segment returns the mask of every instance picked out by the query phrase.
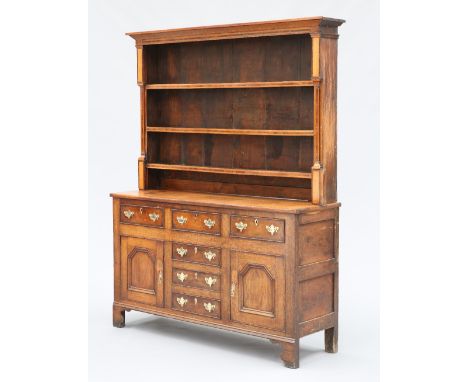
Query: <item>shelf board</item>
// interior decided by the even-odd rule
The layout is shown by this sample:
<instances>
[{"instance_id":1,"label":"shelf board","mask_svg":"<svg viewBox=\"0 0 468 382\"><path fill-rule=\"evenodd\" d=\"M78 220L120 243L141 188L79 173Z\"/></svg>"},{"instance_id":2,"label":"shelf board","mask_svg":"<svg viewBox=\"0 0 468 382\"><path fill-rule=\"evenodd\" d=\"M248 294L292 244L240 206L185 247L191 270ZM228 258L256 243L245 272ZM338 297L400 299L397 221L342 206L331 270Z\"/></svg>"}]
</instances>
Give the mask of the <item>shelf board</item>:
<instances>
[{"instance_id":1,"label":"shelf board","mask_svg":"<svg viewBox=\"0 0 468 382\"><path fill-rule=\"evenodd\" d=\"M313 80L305 80L303 81L288 81L266 82L249 82L215 83L198 83L176 84L172 83L168 84L147 84L145 88L149 90L162 89L207 89L211 88L215 89L220 88L261 88L284 87L302 87L313 86Z\"/></svg>"},{"instance_id":2,"label":"shelf board","mask_svg":"<svg viewBox=\"0 0 468 382\"><path fill-rule=\"evenodd\" d=\"M245 135L268 136L313 136L315 131L311 130L272 130L250 129L231 129L209 128L197 128L175 127L152 127L148 126L146 130L151 133L155 132L170 133L204 134L213 134L236 135Z\"/></svg>"},{"instance_id":3,"label":"shelf board","mask_svg":"<svg viewBox=\"0 0 468 382\"><path fill-rule=\"evenodd\" d=\"M311 173L307 172L298 172L282 171L264 170L242 169L224 168L218 167L198 166L178 165L172 164L150 163L145 166L149 169L154 169L178 171L187 171L198 172L215 173L224 174L257 176L274 177L309 179L311 178Z\"/></svg>"}]
</instances>

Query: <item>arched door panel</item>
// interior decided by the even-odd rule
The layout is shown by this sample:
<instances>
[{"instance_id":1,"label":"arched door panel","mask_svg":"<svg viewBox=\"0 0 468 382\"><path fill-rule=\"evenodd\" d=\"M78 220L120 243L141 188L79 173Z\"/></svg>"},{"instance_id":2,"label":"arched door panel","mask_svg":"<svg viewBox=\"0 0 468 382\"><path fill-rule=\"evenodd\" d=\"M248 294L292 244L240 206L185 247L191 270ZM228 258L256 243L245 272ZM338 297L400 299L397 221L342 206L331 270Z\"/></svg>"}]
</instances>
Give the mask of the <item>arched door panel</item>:
<instances>
[{"instance_id":1,"label":"arched door panel","mask_svg":"<svg viewBox=\"0 0 468 382\"><path fill-rule=\"evenodd\" d=\"M284 330L285 318L285 294L284 261L282 257L231 251L231 280L233 284L231 291L231 316L232 320L256 326L279 330Z\"/></svg>"},{"instance_id":2,"label":"arched door panel","mask_svg":"<svg viewBox=\"0 0 468 382\"><path fill-rule=\"evenodd\" d=\"M120 286L122 298L128 300L151 305L163 306L163 243L158 241L149 240L129 237L121 237L121 278Z\"/></svg>"}]
</instances>

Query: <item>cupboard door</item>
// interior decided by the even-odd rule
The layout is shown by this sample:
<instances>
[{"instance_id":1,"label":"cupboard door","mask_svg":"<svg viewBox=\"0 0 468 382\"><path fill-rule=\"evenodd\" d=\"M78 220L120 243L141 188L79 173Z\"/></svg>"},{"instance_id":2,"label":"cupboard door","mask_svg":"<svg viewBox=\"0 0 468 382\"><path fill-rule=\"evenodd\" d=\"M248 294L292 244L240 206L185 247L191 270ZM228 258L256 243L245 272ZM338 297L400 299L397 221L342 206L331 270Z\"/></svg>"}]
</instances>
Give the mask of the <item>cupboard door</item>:
<instances>
[{"instance_id":1,"label":"cupboard door","mask_svg":"<svg viewBox=\"0 0 468 382\"><path fill-rule=\"evenodd\" d=\"M163 306L163 242L143 239L130 237L121 237L121 293L122 299L133 301L150 305Z\"/></svg>"},{"instance_id":2,"label":"cupboard door","mask_svg":"<svg viewBox=\"0 0 468 382\"><path fill-rule=\"evenodd\" d=\"M284 330L285 320L285 289L284 262L283 258L274 256L231 251L231 320L257 326L277 330Z\"/></svg>"}]
</instances>

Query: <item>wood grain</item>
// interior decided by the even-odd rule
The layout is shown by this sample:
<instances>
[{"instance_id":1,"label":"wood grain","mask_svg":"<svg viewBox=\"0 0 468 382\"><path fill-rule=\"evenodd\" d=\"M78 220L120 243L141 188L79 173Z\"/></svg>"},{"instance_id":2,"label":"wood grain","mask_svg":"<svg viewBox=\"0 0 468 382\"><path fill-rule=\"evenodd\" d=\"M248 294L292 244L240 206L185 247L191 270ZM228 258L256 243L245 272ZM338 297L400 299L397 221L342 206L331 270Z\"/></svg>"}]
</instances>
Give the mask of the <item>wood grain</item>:
<instances>
[{"instance_id":1,"label":"wood grain","mask_svg":"<svg viewBox=\"0 0 468 382\"><path fill-rule=\"evenodd\" d=\"M300 87L313 86L313 83L310 79L306 81L282 81L260 82L243 82L221 83L205 83L167 84L147 84L146 87L148 90L165 89L219 89L230 88L234 89L243 88L265 88L288 87Z\"/></svg>"},{"instance_id":2,"label":"wood grain","mask_svg":"<svg viewBox=\"0 0 468 382\"><path fill-rule=\"evenodd\" d=\"M272 36L249 39L244 38L240 39L212 41L204 41L182 44L173 44L153 45L145 47L149 71L148 82L152 84L200 84L262 82L305 81L309 80L310 64L309 56L310 46L308 42L308 35L290 35L288 36Z\"/></svg>"},{"instance_id":3,"label":"wood grain","mask_svg":"<svg viewBox=\"0 0 468 382\"><path fill-rule=\"evenodd\" d=\"M175 203L183 205L200 206L219 208L231 208L243 210L265 211L274 212L304 213L313 212L331 209L339 206L339 203L331 204L324 206L317 206L305 201L271 198L255 197L228 195L211 194L181 191L165 190L145 190L141 191L132 191L115 193L109 194L115 198L147 201L155 203Z\"/></svg>"},{"instance_id":4,"label":"wood grain","mask_svg":"<svg viewBox=\"0 0 468 382\"><path fill-rule=\"evenodd\" d=\"M200 27L182 28L166 30L157 30L142 32L131 32L126 34L135 39L137 46L153 44L163 44L179 42L219 40L225 39L267 36L283 35L304 34L312 33L325 35L337 38L337 28L345 21L338 19L328 18L320 16L298 19L292 19L221 25Z\"/></svg>"},{"instance_id":5,"label":"wood grain","mask_svg":"<svg viewBox=\"0 0 468 382\"><path fill-rule=\"evenodd\" d=\"M337 182L336 178L337 170L337 95L337 39L322 38L320 49L322 83L320 89L320 116L321 162L322 160L325 175L323 183L322 202L323 204L336 202L337 198Z\"/></svg>"},{"instance_id":6,"label":"wood grain","mask_svg":"<svg viewBox=\"0 0 468 382\"><path fill-rule=\"evenodd\" d=\"M147 127L146 131L150 133L153 132L188 134L215 134L238 135L255 135L278 136L314 136L314 130L281 130L247 129L235 129L213 128L204 128L200 127L196 128L174 127Z\"/></svg>"},{"instance_id":7,"label":"wood grain","mask_svg":"<svg viewBox=\"0 0 468 382\"><path fill-rule=\"evenodd\" d=\"M246 169L224 168L219 167L197 166L178 165L174 164L154 163L148 163L146 168L155 169L165 169L177 171L184 171L205 172L223 174L246 175L259 176L280 177L291 178L310 179L312 174L308 173L287 171L256 170L250 169Z\"/></svg>"}]
</instances>

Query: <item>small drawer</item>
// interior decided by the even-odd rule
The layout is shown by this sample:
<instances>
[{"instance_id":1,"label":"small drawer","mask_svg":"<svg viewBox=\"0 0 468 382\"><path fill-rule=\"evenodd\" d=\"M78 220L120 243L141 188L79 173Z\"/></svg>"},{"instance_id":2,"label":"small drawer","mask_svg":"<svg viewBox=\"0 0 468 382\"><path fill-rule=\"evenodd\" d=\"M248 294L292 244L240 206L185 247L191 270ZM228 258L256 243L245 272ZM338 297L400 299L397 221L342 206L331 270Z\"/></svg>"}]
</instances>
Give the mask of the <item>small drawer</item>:
<instances>
[{"instance_id":1,"label":"small drawer","mask_svg":"<svg viewBox=\"0 0 468 382\"><path fill-rule=\"evenodd\" d=\"M230 219L230 237L239 237L255 239L268 241L283 242L285 241L285 221L281 219L264 218L260 217L248 216L232 215Z\"/></svg>"},{"instance_id":2,"label":"small drawer","mask_svg":"<svg viewBox=\"0 0 468 382\"><path fill-rule=\"evenodd\" d=\"M120 222L130 224L164 227L164 208L130 205L121 205L120 210Z\"/></svg>"},{"instance_id":3,"label":"small drawer","mask_svg":"<svg viewBox=\"0 0 468 382\"><path fill-rule=\"evenodd\" d=\"M216 235L220 235L221 223L221 215L214 213L203 212L183 210L172 210L172 227L174 230L193 231Z\"/></svg>"},{"instance_id":4,"label":"small drawer","mask_svg":"<svg viewBox=\"0 0 468 382\"><path fill-rule=\"evenodd\" d=\"M182 261L189 262L198 263L220 267L221 261L221 248L212 248L194 245L192 244L176 243L172 243L172 259Z\"/></svg>"},{"instance_id":5,"label":"small drawer","mask_svg":"<svg viewBox=\"0 0 468 382\"><path fill-rule=\"evenodd\" d=\"M173 284L187 287L196 288L214 291L219 292L221 285L221 278L219 275L193 271L181 269L173 268L172 280Z\"/></svg>"},{"instance_id":6,"label":"small drawer","mask_svg":"<svg viewBox=\"0 0 468 382\"><path fill-rule=\"evenodd\" d=\"M199 315L207 316L215 318L220 319L220 300L209 299L201 297L190 296L186 294L172 293L172 309L183 311Z\"/></svg>"}]
</instances>

